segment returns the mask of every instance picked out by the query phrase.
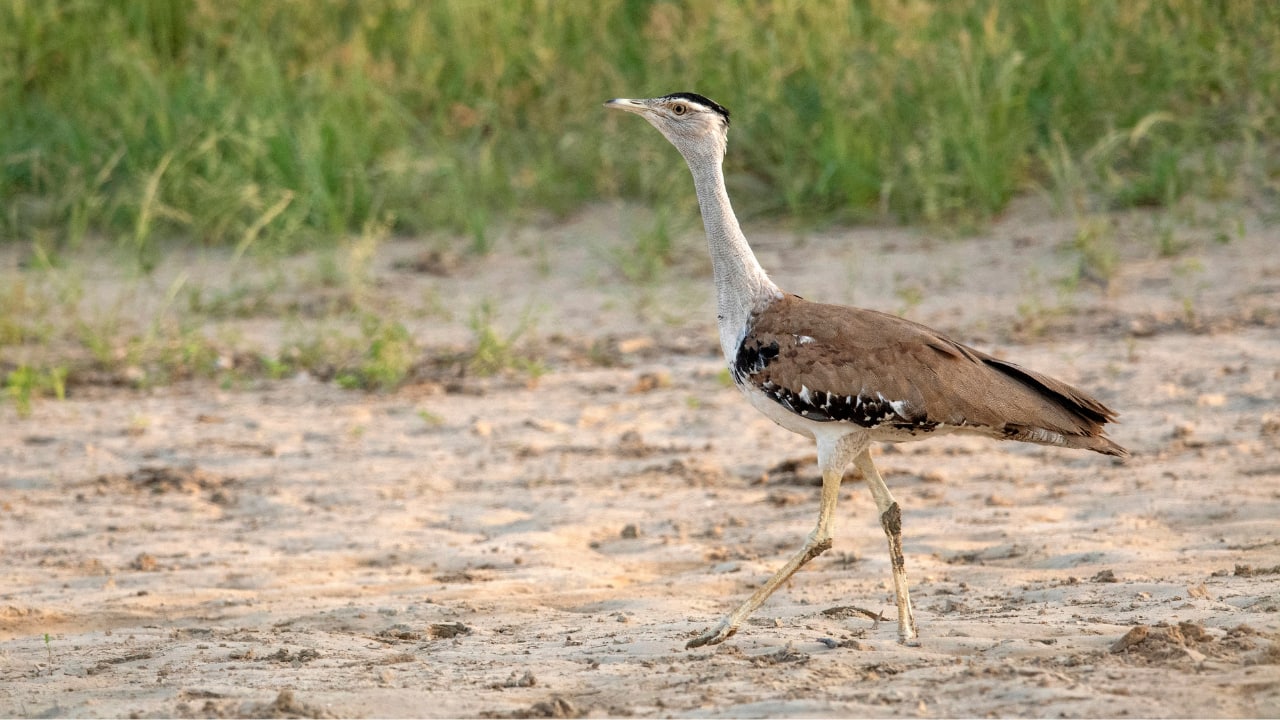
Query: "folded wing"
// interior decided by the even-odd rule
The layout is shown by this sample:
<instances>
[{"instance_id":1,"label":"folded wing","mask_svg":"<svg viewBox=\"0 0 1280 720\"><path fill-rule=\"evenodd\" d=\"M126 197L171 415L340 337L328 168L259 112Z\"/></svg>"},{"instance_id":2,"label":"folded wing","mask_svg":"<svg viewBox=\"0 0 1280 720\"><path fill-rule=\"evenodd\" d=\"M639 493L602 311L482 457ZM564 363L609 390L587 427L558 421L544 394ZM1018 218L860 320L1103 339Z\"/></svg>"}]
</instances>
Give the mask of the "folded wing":
<instances>
[{"instance_id":1,"label":"folded wing","mask_svg":"<svg viewBox=\"0 0 1280 720\"><path fill-rule=\"evenodd\" d=\"M1068 384L959 344L923 325L875 311L809 302L788 294L755 316L739 349L733 371L738 382L750 384L798 414L818 422L851 422L870 429L888 429L915 434L933 432L942 426L1009 439L1091 450L1124 457L1128 452L1104 436L1103 425L1115 421L1115 413L1092 396Z\"/></svg>"}]
</instances>

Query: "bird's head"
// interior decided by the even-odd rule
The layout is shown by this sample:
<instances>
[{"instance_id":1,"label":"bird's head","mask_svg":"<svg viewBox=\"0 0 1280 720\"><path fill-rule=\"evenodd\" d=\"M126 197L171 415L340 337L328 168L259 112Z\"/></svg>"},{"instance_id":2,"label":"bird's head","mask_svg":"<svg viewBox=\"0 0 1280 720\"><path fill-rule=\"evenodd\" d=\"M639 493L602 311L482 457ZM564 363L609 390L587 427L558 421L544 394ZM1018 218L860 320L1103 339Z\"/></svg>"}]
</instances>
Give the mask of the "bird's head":
<instances>
[{"instance_id":1,"label":"bird's head","mask_svg":"<svg viewBox=\"0 0 1280 720\"><path fill-rule=\"evenodd\" d=\"M705 97L694 93L682 92L649 99L612 99L605 103L605 107L633 113L641 116L656 128L691 162L708 158L718 161L722 159L726 148L729 123L728 109Z\"/></svg>"}]
</instances>

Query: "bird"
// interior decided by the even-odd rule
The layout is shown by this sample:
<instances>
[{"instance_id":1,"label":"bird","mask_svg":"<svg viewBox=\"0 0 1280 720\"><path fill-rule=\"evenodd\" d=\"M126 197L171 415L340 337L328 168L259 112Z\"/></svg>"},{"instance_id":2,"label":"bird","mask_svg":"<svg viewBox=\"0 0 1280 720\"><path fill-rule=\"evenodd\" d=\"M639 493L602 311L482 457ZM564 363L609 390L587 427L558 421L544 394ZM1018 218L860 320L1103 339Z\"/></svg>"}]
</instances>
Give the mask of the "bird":
<instances>
[{"instance_id":1,"label":"bird","mask_svg":"<svg viewBox=\"0 0 1280 720\"><path fill-rule=\"evenodd\" d=\"M799 550L772 576L715 625L687 642L688 649L715 645L734 635L742 623L803 565L832 547L834 512L844 471L851 462L860 470L874 500L888 544L900 643L919 646L919 634L910 598L902 541L902 510L873 463L870 451L873 442L899 443L958 433L1087 450L1124 459L1130 453L1105 435L1104 425L1116 422L1117 413L1086 392L1064 382L961 344L925 325L874 310L809 301L779 288L761 267L740 227L727 193L723 171L730 121L728 109L698 93L679 92L647 99L614 98L604 103L605 108L639 115L656 128L682 155L691 173L707 239L715 285L718 337L732 380L751 405L781 427L815 441L822 479L817 522Z\"/></svg>"}]
</instances>

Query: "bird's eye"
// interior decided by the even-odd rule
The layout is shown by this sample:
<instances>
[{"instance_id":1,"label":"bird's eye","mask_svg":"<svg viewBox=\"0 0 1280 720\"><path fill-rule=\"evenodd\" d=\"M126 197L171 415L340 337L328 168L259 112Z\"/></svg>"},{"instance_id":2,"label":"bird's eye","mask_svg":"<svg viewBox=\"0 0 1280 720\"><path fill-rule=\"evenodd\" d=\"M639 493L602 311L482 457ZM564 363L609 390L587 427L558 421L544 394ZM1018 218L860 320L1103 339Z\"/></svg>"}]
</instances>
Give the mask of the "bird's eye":
<instances>
[{"instance_id":1,"label":"bird's eye","mask_svg":"<svg viewBox=\"0 0 1280 720\"><path fill-rule=\"evenodd\" d=\"M683 104L676 104L672 106L672 111L675 115L680 116L684 115L687 111L687 107Z\"/></svg>"}]
</instances>

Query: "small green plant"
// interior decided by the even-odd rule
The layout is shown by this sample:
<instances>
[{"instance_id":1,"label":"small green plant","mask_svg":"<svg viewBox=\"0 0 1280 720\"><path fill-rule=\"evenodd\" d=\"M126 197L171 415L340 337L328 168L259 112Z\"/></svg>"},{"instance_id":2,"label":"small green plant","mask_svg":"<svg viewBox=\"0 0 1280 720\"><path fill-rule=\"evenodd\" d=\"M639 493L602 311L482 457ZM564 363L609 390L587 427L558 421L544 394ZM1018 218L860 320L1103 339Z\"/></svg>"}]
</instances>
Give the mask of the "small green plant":
<instances>
[{"instance_id":1,"label":"small green plant","mask_svg":"<svg viewBox=\"0 0 1280 720\"><path fill-rule=\"evenodd\" d=\"M361 318L361 331L365 345L365 350L352 366L339 371L334 378L342 388L390 391L404 381L418 357L418 350L410 334L403 324L396 321L389 321L373 313L368 313Z\"/></svg>"},{"instance_id":2,"label":"small green plant","mask_svg":"<svg viewBox=\"0 0 1280 720\"><path fill-rule=\"evenodd\" d=\"M1111 130L1103 135L1084 153L1082 162L1091 170L1095 190L1114 208L1142 206L1172 206L1188 188L1189 177L1180 164L1182 149L1178 136L1185 131L1179 120L1169 112L1149 112L1140 118L1130 127Z\"/></svg>"},{"instance_id":3,"label":"small green plant","mask_svg":"<svg viewBox=\"0 0 1280 720\"><path fill-rule=\"evenodd\" d=\"M276 358L281 372L293 372L304 370L323 380L334 379L345 373L357 380L359 378L350 369L358 366L368 346L361 338L353 337L334 328L323 325L309 325L292 329L290 335L298 335L282 347ZM359 382L348 380L352 387L360 386Z\"/></svg>"},{"instance_id":4,"label":"small green plant","mask_svg":"<svg viewBox=\"0 0 1280 720\"><path fill-rule=\"evenodd\" d=\"M919 285L914 283L906 284L901 284L900 279L896 279L894 293L897 298L904 304L899 310L899 315L908 315L924 301L924 291Z\"/></svg>"},{"instance_id":5,"label":"small green plant","mask_svg":"<svg viewBox=\"0 0 1280 720\"><path fill-rule=\"evenodd\" d=\"M586 356L591 365L598 367L617 367L620 363L620 354L614 344L607 339L595 338L587 349Z\"/></svg>"},{"instance_id":6,"label":"small green plant","mask_svg":"<svg viewBox=\"0 0 1280 720\"><path fill-rule=\"evenodd\" d=\"M145 415L138 414L131 417L129 424L126 431L129 435L138 436L145 434L151 425L151 419Z\"/></svg>"},{"instance_id":7,"label":"small green plant","mask_svg":"<svg viewBox=\"0 0 1280 720\"><path fill-rule=\"evenodd\" d=\"M1049 182L1048 193L1057 214L1076 216L1083 214L1088 206L1088 185L1081 167L1067 145L1060 131L1055 130L1051 134L1049 145L1038 147L1037 154L1048 176Z\"/></svg>"},{"instance_id":8,"label":"small green plant","mask_svg":"<svg viewBox=\"0 0 1280 720\"><path fill-rule=\"evenodd\" d=\"M514 331L504 336L494 326L492 305L487 301L482 303L473 311L470 323L473 336L473 345L467 365L470 372L483 376L493 375L512 369L528 374L535 379L545 373L545 367L539 360L525 356L516 346L518 340L529 327L527 314Z\"/></svg>"},{"instance_id":9,"label":"small green plant","mask_svg":"<svg viewBox=\"0 0 1280 720\"><path fill-rule=\"evenodd\" d=\"M441 416L425 408L419 408L416 415L422 420L424 424L430 428L438 428L443 426L445 421Z\"/></svg>"},{"instance_id":10,"label":"small green plant","mask_svg":"<svg viewBox=\"0 0 1280 720\"><path fill-rule=\"evenodd\" d=\"M1198 314L1196 308L1196 302L1194 298L1190 296L1182 296L1181 301L1183 321L1188 327L1195 327L1198 323Z\"/></svg>"},{"instance_id":11,"label":"small green plant","mask_svg":"<svg viewBox=\"0 0 1280 720\"><path fill-rule=\"evenodd\" d=\"M1119 267L1119 253L1115 243L1113 230L1105 218L1093 217L1084 221L1076 233L1073 243L1073 248L1077 254L1076 277L1087 278L1106 286L1111 282Z\"/></svg>"},{"instance_id":12,"label":"small green plant","mask_svg":"<svg viewBox=\"0 0 1280 720\"><path fill-rule=\"evenodd\" d=\"M1173 291L1182 308L1183 320L1187 325L1193 327L1198 324L1199 315L1197 308L1201 292L1205 286L1205 282L1202 277L1205 270L1203 262L1197 257L1188 257L1176 261L1173 268Z\"/></svg>"},{"instance_id":13,"label":"small green plant","mask_svg":"<svg viewBox=\"0 0 1280 720\"><path fill-rule=\"evenodd\" d=\"M283 379L289 375L294 371L293 365L285 359L281 357L272 357L266 354L259 354L259 361L268 378L275 380Z\"/></svg>"},{"instance_id":14,"label":"small green plant","mask_svg":"<svg viewBox=\"0 0 1280 720\"><path fill-rule=\"evenodd\" d=\"M0 292L0 347L7 345L18 345L28 342L39 341L49 333L39 319L47 310L47 304L42 301L24 277L16 275L0 280L3 288Z\"/></svg>"},{"instance_id":15,"label":"small green plant","mask_svg":"<svg viewBox=\"0 0 1280 720\"><path fill-rule=\"evenodd\" d=\"M471 207L464 215L464 221L466 229L471 238L470 251L477 255L486 255L492 250L493 244L490 229L491 220L487 209L468 202Z\"/></svg>"},{"instance_id":16,"label":"small green plant","mask_svg":"<svg viewBox=\"0 0 1280 720\"><path fill-rule=\"evenodd\" d=\"M192 313L204 315L213 318L247 318L268 315L275 311L273 297L284 288L284 278L282 273L278 271L271 274L264 283L235 282L228 289L214 289L193 285L186 288L187 310Z\"/></svg>"},{"instance_id":17,"label":"small green plant","mask_svg":"<svg viewBox=\"0 0 1280 720\"><path fill-rule=\"evenodd\" d=\"M13 401L19 417L29 417L32 411L32 399L41 396L52 396L59 400L65 400L67 371L66 367L39 368L28 365L22 365L6 374L5 389L7 396Z\"/></svg>"}]
</instances>

